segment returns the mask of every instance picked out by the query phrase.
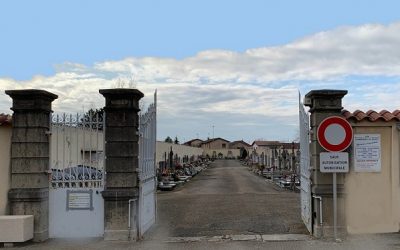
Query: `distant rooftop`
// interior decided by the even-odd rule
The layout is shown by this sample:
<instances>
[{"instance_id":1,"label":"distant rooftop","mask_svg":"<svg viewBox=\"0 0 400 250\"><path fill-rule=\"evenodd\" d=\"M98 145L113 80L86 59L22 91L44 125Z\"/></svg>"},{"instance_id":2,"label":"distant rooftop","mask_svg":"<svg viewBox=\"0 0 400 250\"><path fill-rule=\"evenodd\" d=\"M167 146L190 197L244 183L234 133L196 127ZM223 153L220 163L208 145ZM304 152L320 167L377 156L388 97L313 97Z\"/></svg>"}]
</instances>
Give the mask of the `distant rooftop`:
<instances>
[{"instance_id":1,"label":"distant rooftop","mask_svg":"<svg viewBox=\"0 0 400 250\"><path fill-rule=\"evenodd\" d=\"M229 141L225 139L219 137L217 138L209 139L205 141L202 142L202 144L206 144L217 140L221 140L225 141L229 143Z\"/></svg>"},{"instance_id":2,"label":"distant rooftop","mask_svg":"<svg viewBox=\"0 0 400 250\"><path fill-rule=\"evenodd\" d=\"M199 142L203 143L203 140L196 138L197 139L193 139L188 141L182 144L185 145L190 145L194 142L197 141L201 141Z\"/></svg>"},{"instance_id":3,"label":"distant rooftop","mask_svg":"<svg viewBox=\"0 0 400 250\"><path fill-rule=\"evenodd\" d=\"M264 141L256 140L258 141L254 141L252 144L252 145L257 144L259 146L268 146L280 144L280 142L278 141Z\"/></svg>"},{"instance_id":4,"label":"distant rooftop","mask_svg":"<svg viewBox=\"0 0 400 250\"><path fill-rule=\"evenodd\" d=\"M248 147L252 146L251 145L242 140L236 140L238 141L234 141L230 143L232 145L237 143L241 143L246 145Z\"/></svg>"}]
</instances>

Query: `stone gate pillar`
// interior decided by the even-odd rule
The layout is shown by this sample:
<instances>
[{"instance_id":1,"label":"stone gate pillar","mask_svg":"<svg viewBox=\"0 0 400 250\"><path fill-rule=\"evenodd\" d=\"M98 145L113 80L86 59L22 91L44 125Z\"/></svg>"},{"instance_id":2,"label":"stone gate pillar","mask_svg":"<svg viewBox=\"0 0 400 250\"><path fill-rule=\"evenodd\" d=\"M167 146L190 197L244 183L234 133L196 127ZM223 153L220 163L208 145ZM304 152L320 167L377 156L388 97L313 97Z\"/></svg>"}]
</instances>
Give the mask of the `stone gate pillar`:
<instances>
[{"instance_id":1,"label":"stone gate pillar","mask_svg":"<svg viewBox=\"0 0 400 250\"><path fill-rule=\"evenodd\" d=\"M311 114L310 120L311 132L310 158L311 170L312 168L311 179L312 183L311 190L312 194L318 196L322 197L323 206L322 211L323 217L322 215L323 226L320 225L319 206L318 200L314 199L313 206L313 234L317 237L329 237L333 236L333 188L332 173L321 173L319 170L320 166L319 155L322 152L326 152L319 144L317 138L317 130L320 123L327 117L335 115L341 116L342 106L342 98L347 94L347 90L312 90L304 96L306 97L305 105L310 107L309 111ZM338 216L337 220L338 232L338 236L345 234L345 221L343 189L344 177L344 173L337 173L337 202Z\"/></svg>"},{"instance_id":2,"label":"stone gate pillar","mask_svg":"<svg viewBox=\"0 0 400 250\"><path fill-rule=\"evenodd\" d=\"M135 240L137 236L137 211L136 211L138 195L138 142L139 138L138 133L138 124L139 100L145 95L137 89L103 89L98 91L106 98L105 113L105 168L106 174L105 185L105 189L102 194L104 199L105 205L104 211L105 215L105 225L104 240Z\"/></svg>"},{"instance_id":3,"label":"stone gate pillar","mask_svg":"<svg viewBox=\"0 0 400 250\"><path fill-rule=\"evenodd\" d=\"M34 215L34 241L43 241L48 239L48 215L49 205L48 201L49 191L48 171L49 169L49 139L51 104L58 96L47 91L34 89L32 90L9 90L4 92L13 99L13 105L11 109L13 112L11 150L11 188L9 192L10 209L11 215Z\"/></svg>"}]
</instances>

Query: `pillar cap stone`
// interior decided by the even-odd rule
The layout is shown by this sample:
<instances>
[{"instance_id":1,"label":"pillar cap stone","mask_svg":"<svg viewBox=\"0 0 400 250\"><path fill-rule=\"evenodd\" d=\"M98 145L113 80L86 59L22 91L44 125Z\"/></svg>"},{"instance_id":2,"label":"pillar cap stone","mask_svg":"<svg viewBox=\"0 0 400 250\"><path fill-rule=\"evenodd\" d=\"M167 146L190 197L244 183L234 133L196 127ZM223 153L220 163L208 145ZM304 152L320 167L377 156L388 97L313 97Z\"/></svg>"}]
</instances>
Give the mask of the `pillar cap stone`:
<instances>
[{"instance_id":1,"label":"pillar cap stone","mask_svg":"<svg viewBox=\"0 0 400 250\"><path fill-rule=\"evenodd\" d=\"M312 112L316 110L332 112L330 111L341 111L343 108L341 103L342 99L348 92L347 90L337 90L327 89L324 89L320 90L313 90L309 92L305 95L304 105L310 107L310 112Z\"/></svg>"},{"instance_id":2,"label":"pillar cap stone","mask_svg":"<svg viewBox=\"0 0 400 250\"><path fill-rule=\"evenodd\" d=\"M306 98L316 98L331 97L342 98L349 92L346 90L340 90L326 89L322 89L320 90L312 90L305 95Z\"/></svg>"},{"instance_id":3,"label":"pillar cap stone","mask_svg":"<svg viewBox=\"0 0 400 250\"><path fill-rule=\"evenodd\" d=\"M23 89L21 90L6 90L5 93L10 96L13 100L13 106L10 110L17 111L21 111L25 110L30 111L34 110L39 111L51 112L51 104L54 100L58 98L58 96L50 92L44 90L36 89Z\"/></svg>"},{"instance_id":4,"label":"pillar cap stone","mask_svg":"<svg viewBox=\"0 0 400 250\"><path fill-rule=\"evenodd\" d=\"M128 97L133 96L131 97L136 97L139 99L144 97L144 94L140 91L138 89L120 88L115 88L113 89L100 89L99 92L101 94L105 97L117 96L124 97Z\"/></svg>"},{"instance_id":5,"label":"pillar cap stone","mask_svg":"<svg viewBox=\"0 0 400 250\"><path fill-rule=\"evenodd\" d=\"M140 111L139 106L139 100L145 95L137 89L116 88L114 89L100 89L98 92L104 96L106 100L105 111L118 110L124 110L129 109L137 111Z\"/></svg>"},{"instance_id":6,"label":"pillar cap stone","mask_svg":"<svg viewBox=\"0 0 400 250\"><path fill-rule=\"evenodd\" d=\"M37 89L24 89L20 90L7 90L4 92L12 98L20 98L18 99L24 98L33 99L39 97L44 97L52 101L58 98L58 95L56 95L52 93L45 90Z\"/></svg>"}]
</instances>

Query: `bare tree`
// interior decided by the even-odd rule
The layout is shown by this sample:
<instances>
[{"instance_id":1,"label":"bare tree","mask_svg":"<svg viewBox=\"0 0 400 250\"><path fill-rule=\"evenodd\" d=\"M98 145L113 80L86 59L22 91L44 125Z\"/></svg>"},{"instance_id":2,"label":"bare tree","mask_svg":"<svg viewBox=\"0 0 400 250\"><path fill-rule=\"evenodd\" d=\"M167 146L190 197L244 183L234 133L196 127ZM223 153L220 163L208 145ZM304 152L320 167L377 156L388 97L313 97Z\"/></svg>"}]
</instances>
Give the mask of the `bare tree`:
<instances>
[{"instance_id":1,"label":"bare tree","mask_svg":"<svg viewBox=\"0 0 400 250\"><path fill-rule=\"evenodd\" d=\"M115 83L114 84L114 88L136 88L137 86L135 79L133 75L130 75L128 79L119 77Z\"/></svg>"}]
</instances>

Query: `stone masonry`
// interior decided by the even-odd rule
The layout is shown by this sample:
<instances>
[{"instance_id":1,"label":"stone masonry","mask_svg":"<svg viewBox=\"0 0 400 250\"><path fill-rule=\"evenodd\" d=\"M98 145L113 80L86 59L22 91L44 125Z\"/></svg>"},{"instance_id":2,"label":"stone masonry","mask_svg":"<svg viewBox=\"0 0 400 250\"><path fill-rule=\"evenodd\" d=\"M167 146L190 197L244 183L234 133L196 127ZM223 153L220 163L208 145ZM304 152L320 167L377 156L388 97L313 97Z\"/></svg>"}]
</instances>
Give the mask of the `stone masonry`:
<instances>
[{"instance_id":1,"label":"stone masonry","mask_svg":"<svg viewBox=\"0 0 400 250\"><path fill-rule=\"evenodd\" d=\"M310 120L311 131L310 162L312 171L311 175L312 183L311 191L313 195L321 196L323 200L323 226L321 229L319 214L319 209L318 202L314 202L313 206L314 216L313 234L317 237L331 237L333 234L333 197L332 174L328 173L321 173L319 170L319 154L322 152L326 152L319 144L317 140L317 133L318 125L326 118L330 116L340 116L343 108L342 105L342 99L348 92L344 90L313 90L306 94L305 98L308 99L305 106L309 106L311 115ZM338 221L338 234L343 236L345 232L345 224L343 188L344 178L343 174L338 173L337 177Z\"/></svg>"},{"instance_id":2,"label":"stone masonry","mask_svg":"<svg viewBox=\"0 0 400 250\"><path fill-rule=\"evenodd\" d=\"M9 90L5 92L13 99L13 115L11 149L11 188L9 192L10 209L11 215L34 215L34 241L45 241L48 237L48 215L49 205L48 201L49 191L48 173L49 167L49 139L51 104L59 96L43 90L31 89L33 90Z\"/></svg>"},{"instance_id":3,"label":"stone masonry","mask_svg":"<svg viewBox=\"0 0 400 250\"><path fill-rule=\"evenodd\" d=\"M139 138L138 133L138 124L139 100L145 95L136 89L103 89L99 91L106 98L105 113L105 158L106 163L105 168L106 174L105 189L102 194L105 202L105 225L104 240L136 240L137 236L137 211L136 211L138 195L138 142Z\"/></svg>"}]
</instances>

